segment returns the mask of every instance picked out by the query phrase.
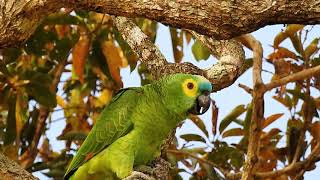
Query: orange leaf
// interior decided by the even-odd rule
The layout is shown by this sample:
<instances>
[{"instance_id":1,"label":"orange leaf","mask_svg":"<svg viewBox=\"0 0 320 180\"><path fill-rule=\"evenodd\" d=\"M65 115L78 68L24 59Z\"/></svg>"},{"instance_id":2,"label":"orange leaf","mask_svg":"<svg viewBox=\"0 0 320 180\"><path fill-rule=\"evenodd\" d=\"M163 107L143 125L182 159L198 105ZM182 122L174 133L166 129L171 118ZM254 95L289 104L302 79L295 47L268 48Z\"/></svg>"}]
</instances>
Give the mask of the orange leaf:
<instances>
[{"instance_id":1,"label":"orange leaf","mask_svg":"<svg viewBox=\"0 0 320 180\"><path fill-rule=\"evenodd\" d=\"M185 37L187 44L189 44L191 40L192 37L191 33L190 33L186 31L185 32Z\"/></svg>"},{"instance_id":2,"label":"orange leaf","mask_svg":"<svg viewBox=\"0 0 320 180\"><path fill-rule=\"evenodd\" d=\"M286 58L290 58L296 60L298 59L295 53L291 51L286 48L282 47L279 47L276 51L270 54L267 59L269 59L273 61L279 59Z\"/></svg>"},{"instance_id":3,"label":"orange leaf","mask_svg":"<svg viewBox=\"0 0 320 180\"><path fill-rule=\"evenodd\" d=\"M57 103L61 108L65 108L66 104L64 100L61 96L57 95L56 96Z\"/></svg>"},{"instance_id":4,"label":"orange leaf","mask_svg":"<svg viewBox=\"0 0 320 180\"><path fill-rule=\"evenodd\" d=\"M212 101L212 106L211 104L212 108L212 116L211 120L212 126L212 131L213 135L216 135L217 129L217 124L219 109L215 104L215 101Z\"/></svg>"},{"instance_id":5,"label":"orange leaf","mask_svg":"<svg viewBox=\"0 0 320 180\"><path fill-rule=\"evenodd\" d=\"M320 142L320 122L316 122L310 125L310 132L312 136L316 139L316 141Z\"/></svg>"},{"instance_id":6,"label":"orange leaf","mask_svg":"<svg viewBox=\"0 0 320 180\"><path fill-rule=\"evenodd\" d=\"M222 135L223 138L233 136L243 136L244 134L244 133L243 129L239 128L232 128L234 129L230 129L224 132Z\"/></svg>"},{"instance_id":7,"label":"orange leaf","mask_svg":"<svg viewBox=\"0 0 320 180\"><path fill-rule=\"evenodd\" d=\"M277 128L275 128L271 129L268 133L263 134L261 137L261 143L266 145L267 144L271 143L270 142L270 139L277 135L281 132L281 130Z\"/></svg>"},{"instance_id":8,"label":"orange leaf","mask_svg":"<svg viewBox=\"0 0 320 180\"><path fill-rule=\"evenodd\" d=\"M61 39L65 37L66 35L70 30L70 29L69 25L56 25L54 26L57 33L59 39Z\"/></svg>"},{"instance_id":9,"label":"orange leaf","mask_svg":"<svg viewBox=\"0 0 320 180\"><path fill-rule=\"evenodd\" d=\"M73 66L74 70L80 81L82 84L84 81L84 68L87 56L89 52L90 43L90 39L87 34L82 34L79 39L78 41L73 48L72 54L73 60Z\"/></svg>"},{"instance_id":10,"label":"orange leaf","mask_svg":"<svg viewBox=\"0 0 320 180\"><path fill-rule=\"evenodd\" d=\"M183 57L183 31L179 31L178 33L178 30L174 28L170 28L170 32L171 38L172 46L175 62L177 63L181 62L181 61Z\"/></svg>"},{"instance_id":11,"label":"orange leaf","mask_svg":"<svg viewBox=\"0 0 320 180\"><path fill-rule=\"evenodd\" d=\"M113 41L109 40L110 41L105 41L101 44L103 53L105 57L106 58L110 73L112 77L119 87L122 87L122 83L120 75L120 69L118 68L122 67L127 66L127 62L125 57L123 55L121 49L116 47Z\"/></svg>"},{"instance_id":12,"label":"orange leaf","mask_svg":"<svg viewBox=\"0 0 320 180\"><path fill-rule=\"evenodd\" d=\"M280 43L284 41L286 39L294 34L298 31L302 29L304 26L305 25L292 24L290 25L288 25L285 31L281 32L278 34L277 35L274 40L274 48L278 48Z\"/></svg>"},{"instance_id":13,"label":"orange leaf","mask_svg":"<svg viewBox=\"0 0 320 180\"><path fill-rule=\"evenodd\" d=\"M278 119L284 115L284 113L277 113L279 114L274 114L265 119L263 123L262 128L263 129Z\"/></svg>"}]
</instances>

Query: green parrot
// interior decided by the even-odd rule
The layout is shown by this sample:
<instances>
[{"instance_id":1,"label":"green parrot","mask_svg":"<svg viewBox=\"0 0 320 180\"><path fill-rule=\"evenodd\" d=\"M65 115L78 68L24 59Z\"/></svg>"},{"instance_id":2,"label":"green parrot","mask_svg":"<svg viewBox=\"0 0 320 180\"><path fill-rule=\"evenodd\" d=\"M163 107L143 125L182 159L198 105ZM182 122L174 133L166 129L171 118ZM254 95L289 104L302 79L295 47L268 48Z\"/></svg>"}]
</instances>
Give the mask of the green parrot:
<instances>
[{"instance_id":1,"label":"green parrot","mask_svg":"<svg viewBox=\"0 0 320 180\"><path fill-rule=\"evenodd\" d=\"M108 106L102 112L99 118L68 167L64 178L78 180L112 179L125 178L131 174L134 166L141 165L146 165L160 155L160 146L172 130L176 127L178 123L186 119L189 113L200 115L204 113L209 109L211 100L210 93L212 90L212 85L206 78L197 75L183 74L175 74L166 76L159 80L147 85L140 87L128 88L120 90L113 98Z\"/></svg>"}]
</instances>

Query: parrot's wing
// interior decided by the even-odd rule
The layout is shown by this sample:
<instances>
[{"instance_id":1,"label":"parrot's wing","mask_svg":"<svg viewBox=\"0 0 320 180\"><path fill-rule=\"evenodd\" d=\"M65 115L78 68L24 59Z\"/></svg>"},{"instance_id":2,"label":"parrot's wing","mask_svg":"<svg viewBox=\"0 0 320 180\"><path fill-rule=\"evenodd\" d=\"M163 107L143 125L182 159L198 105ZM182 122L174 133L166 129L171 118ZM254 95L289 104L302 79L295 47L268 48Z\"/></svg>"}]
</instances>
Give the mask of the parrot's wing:
<instances>
[{"instance_id":1,"label":"parrot's wing","mask_svg":"<svg viewBox=\"0 0 320 180\"><path fill-rule=\"evenodd\" d=\"M127 88L119 91L113 98L110 103L102 112L94 127L90 132L70 164L67 171L65 175L65 179L67 179L83 164L94 156L100 152L109 145L111 144L117 139L125 135L133 128L133 124L130 119L131 114L136 105L139 98L143 93L141 88Z\"/></svg>"}]
</instances>

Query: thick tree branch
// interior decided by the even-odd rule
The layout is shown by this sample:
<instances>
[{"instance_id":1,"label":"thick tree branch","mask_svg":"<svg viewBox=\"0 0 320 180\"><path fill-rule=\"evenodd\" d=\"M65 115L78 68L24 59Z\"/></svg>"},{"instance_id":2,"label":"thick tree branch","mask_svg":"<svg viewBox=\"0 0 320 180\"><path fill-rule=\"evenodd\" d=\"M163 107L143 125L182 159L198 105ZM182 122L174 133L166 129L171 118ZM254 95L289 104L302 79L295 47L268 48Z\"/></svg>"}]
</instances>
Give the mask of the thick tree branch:
<instances>
[{"instance_id":1,"label":"thick tree branch","mask_svg":"<svg viewBox=\"0 0 320 180\"><path fill-rule=\"evenodd\" d=\"M2 154L0 152L0 179L7 180L13 180L11 179L20 180L34 180L39 179L33 176L28 172L20 167L17 163L9 159Z\"/></svg>"},{"instance_id":2,"label":"thick tree branch","mask_svg":"<svg viewBox=\"0 0 320 180\"><path fill-rule=\"evenodd\" d=\"M203 42L218 59L218 63L207 70L202 70L190 63L168 63L159 50L140 29L140 28L127 18L123 17L114 18L114 24L122 34L123 38L127 41L129 45L139 58L147 67L156 79L166 74L181 73L199 74L208 78L212 82L215 92L232 84L242 73L241 68L244 61L244 52L240 44L234 40L218 41L193 32L193 35L198 39Z\"/></svg>"},{"instance_id":3,"label":"thick tree branch","mask_svg":"<svg viewBox=\"0 0 320 180\"><path fill-rule=\"evenodd\" d=\"M113 18L114 24L122 35L131 48L133 52L137 55L143 64L146 65L147 69L151 70L153 71L149 71L153 74L153 76L157 78L160 77L159 70L164 66L168 64L165 58L160 51L149 39L136 24L129 19L124 17L115 17Z\"/></svg>"},{"instance_id":4,"label":"thick tree branch","mask_svg":"<svg viewBox=\"0 0 320 180\"><path fill-rule=\"evenodd\" d=\"M245 58L244 51L241 44L235 40L216 40L203 35L201 35L191 30L192 35L194 36L206 46L210 51L218 60L217 64L205 70L205 75L210 81L213 85L215 91L222 89L229 86L243 73L242 68Z\"/></svg>"},{"instance_id":5,"label":"thick tree branch","mask_svg":"<svg viewBox=\"0 0 320 180\"><path fill-rule=\"evenodd\" d=\"M9 47L18 46L30 37L34 32L38 26L47 15L56 11L63 7L65 5L61 1L51 0L0 0L0 49L2 48Z\"/></svg>"},{"instance_id":6,"label":"thick tree branch","mask_svg":"<svg viewBox=\"0 0 320 180\"><path fill-rule=\"evenodd\" d=\"M262 0L258 1L254 0L230 1L210 0L200 1L192 0L188 1L160 0L128 0L124 1L104 0L86 0L86 1L72 0L0 0L0 48L16 46L22 43L32 34L43 18L49 14L57 11L62 7L80 9L110 14L119 16L134 17L145 17L175 27L194 30L201 34L210 36L216 39L228 39L254 31L266 25L287 23L316 24L320 22L320 2L317 0L301 1L271 0Z\"/></svg>"}]
</instances>

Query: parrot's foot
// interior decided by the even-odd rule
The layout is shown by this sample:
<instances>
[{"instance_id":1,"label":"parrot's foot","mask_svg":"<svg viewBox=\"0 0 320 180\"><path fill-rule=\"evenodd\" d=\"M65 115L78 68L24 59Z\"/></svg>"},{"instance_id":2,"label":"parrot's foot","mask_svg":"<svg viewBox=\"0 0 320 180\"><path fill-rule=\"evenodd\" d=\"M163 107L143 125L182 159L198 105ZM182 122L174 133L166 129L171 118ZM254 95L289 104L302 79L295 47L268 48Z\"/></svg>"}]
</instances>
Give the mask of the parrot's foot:
<instances>
[{"instance_id":1,"label":"parrot's foot","mask_svg":"<svg viewBox=\"0 0 320 180\"><path fill-rule=\"evenodd\" d=\"M122 180L155 180L155 178L149 176L141 172L133 171L130 176L127 177Z\"/></svg>"}]
</instances>

